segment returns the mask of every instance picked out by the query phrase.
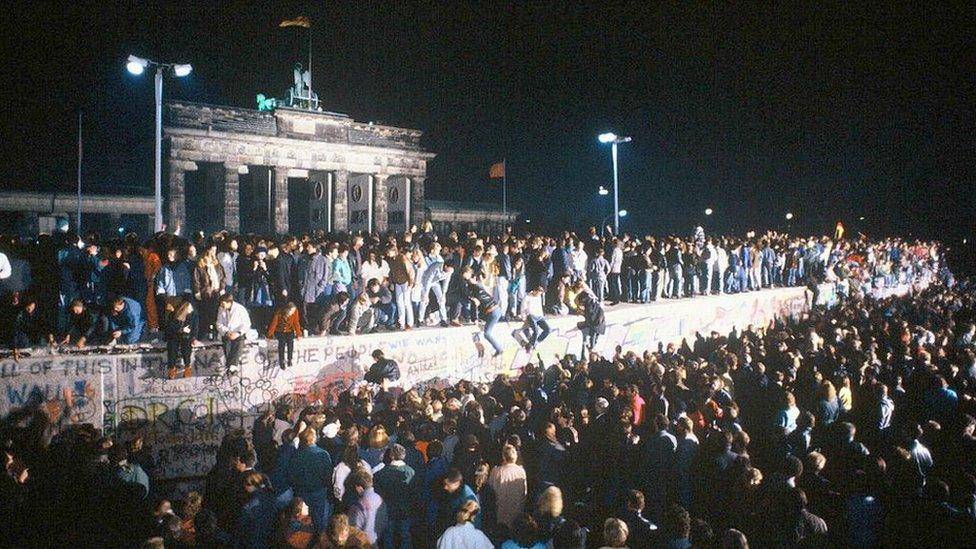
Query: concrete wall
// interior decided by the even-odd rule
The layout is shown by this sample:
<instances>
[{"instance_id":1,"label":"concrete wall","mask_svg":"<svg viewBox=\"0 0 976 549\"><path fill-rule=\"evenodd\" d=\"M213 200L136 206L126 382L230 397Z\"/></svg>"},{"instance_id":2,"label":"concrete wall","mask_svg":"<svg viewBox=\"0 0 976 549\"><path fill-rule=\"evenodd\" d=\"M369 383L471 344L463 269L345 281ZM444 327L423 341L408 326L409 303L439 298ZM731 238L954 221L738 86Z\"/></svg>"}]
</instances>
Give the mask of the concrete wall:
<instances>
[{"instance_id":1,"label":"concrete wall","mask_svg":"<svg viewBox=\"0 0 976 549\"><path fill-rule=\"evenodd\" d=\"M296 345L296 366L283 372L275 366L276 345L269 348L263 340L247 348L240 377L224 377L220 348L199 349L195 352L196 374L188 379L166 380L163 354L156 350L125 354L37 355L16 362L11 359L0 360L0 415L35 401L63 428L71 424L92 423L127 440L138 433L144 435L158 462L157 476L168 481L191 481L205 474L213 462L214 453L227 429L250 428L254 418L270 401L289 395L300 403L316 401L333 402L338 394L360 379L371 362L370 353L378 347L399 363L405 385L463 380L489 381L502 372L516 374L531 358L509 335L517 324L499 324L496 334L507 347L500 358L490 359L491 347L481 356L482 343L475 327L426 329L356 336L305 338ZM598 349L609 356L617 344L637 351L714 330L725 333L736 327L765 324L777 316L797 316L808 309L808 298L802 287L617 308L607 313L608 333L600 340ZM582 340L576 327L578 316L551 319L552 334L537 350L548 362L555 353L580 353Z\"/></svg>"}]
</instances>

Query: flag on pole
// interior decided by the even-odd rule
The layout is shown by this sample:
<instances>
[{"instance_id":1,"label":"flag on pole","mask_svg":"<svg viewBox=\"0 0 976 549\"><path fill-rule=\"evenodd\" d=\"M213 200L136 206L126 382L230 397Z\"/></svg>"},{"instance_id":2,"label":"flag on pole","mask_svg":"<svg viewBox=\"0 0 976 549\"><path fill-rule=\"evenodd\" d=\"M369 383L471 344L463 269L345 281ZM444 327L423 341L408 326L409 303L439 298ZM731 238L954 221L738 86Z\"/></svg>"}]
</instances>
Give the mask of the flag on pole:
<instances>
[{"instance_id":1,"label":"flag on pole","mask_svg":"<svg viewBox=\"0 0 976 549\"><path fill-rule=\"evenodd\" d=\"M493 179L500 178L505 178L506 175L505 170L506 170L505 161L492 164L489 171L489 178Z\"/></svg>"},{"instance_id":2,"label":"flag on pole","mask_svg":"<svg viewBox=\"0 0 976 549\"><path fill-rule=\"evenodd\" d=\"M294 18L281 21L278 28L297 26L306 28L310 28L311 24L310 18L306 16L299 16Z\"/></svg>"}]
</instances>

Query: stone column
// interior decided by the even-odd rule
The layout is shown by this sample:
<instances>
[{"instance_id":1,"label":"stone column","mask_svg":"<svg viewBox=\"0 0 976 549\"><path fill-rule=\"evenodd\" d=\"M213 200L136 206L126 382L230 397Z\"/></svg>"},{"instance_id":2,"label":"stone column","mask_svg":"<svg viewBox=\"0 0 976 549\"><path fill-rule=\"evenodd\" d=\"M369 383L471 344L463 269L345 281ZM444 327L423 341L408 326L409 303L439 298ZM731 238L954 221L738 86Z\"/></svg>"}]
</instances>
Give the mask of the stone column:
<instances>
[{"instance_id":1,"label":"stone column","mask_svg":"<svg viewBox=\"0 0 976 549\"><path fill-rule=\"evenodd\" d=\"M240 164L224 162L224 217L223 224L225 229L232 232L237 232L240 228L240 183L239 174Z\"/></svg>"},{"instance_id":2,"label":"stone column","mask_svg":"<svg viewBox=\"0 0 976 549\"><path fill-rule=\"evenodd\" d=\"M36 236L42 233L55 234L57 230L56 224L52 222L51 226L41 226L40 221L41 216L36 212L23 212L21 215L21 226L27 229L32 236ZM75 221L76 217L69 215L69 226L78 232Z\"/></svg>"},{"instance_id":3,"label":"stone column","mask_svg":"<svg viewBox=\"0 0 976 549\"><path fill-rule=\"evenodd\" d=\"M410 180L411 193L410 212L409 211L410 219L407 225L417 225L419 229L424 221L425 215L424 193L426 177L411 177Z\"/></svg>"},{"instance_id":4,"label":"stone column","mask_svg":"<svg viewBox=\"0 0 976 549\"><path fill-rule=\"evenodd\" d=\"M378 233L382 233L388 231L388 202L387 175L373 174L373 178L374 185L372 211L373 209L373 230Z\"/></svg>"},{"instance_id":5,"label":"stone column","mask_svg":"<svg viewBox=\"0 0 976 549\"><path fill-rule=\"evenodd\" d=\"M340 232L347 231L349 218L348 213L347 195L348 191L348 180L349 174L348 170L338 170L334 172L334 192L333 215L333 232Z\"/></svg>"},{"instance_id":6,"label":"stone column","mask_svg":"<svg viewBox=\"0 0 976 549\"><path fill-rule=\"evenodd\" d=\"M288 168L279 166L274 168L272 225L276 234L283 234L287 233L289 229L288 214Z\"/></svg>"},{"instance_id":7,"label":"stone column","mask_svg":"<svg viewBox=\"0 0 976 549\"><path fill-rule=\"evenodd\" d=\"M168 173L168 220L166 220L167 230L171 232L178 227L184 227L186 220L185 199L186 195L185 186L185 174L184 163L179 160L170 158L168 161L167 169Z\"/></svg>"}]
</instances>

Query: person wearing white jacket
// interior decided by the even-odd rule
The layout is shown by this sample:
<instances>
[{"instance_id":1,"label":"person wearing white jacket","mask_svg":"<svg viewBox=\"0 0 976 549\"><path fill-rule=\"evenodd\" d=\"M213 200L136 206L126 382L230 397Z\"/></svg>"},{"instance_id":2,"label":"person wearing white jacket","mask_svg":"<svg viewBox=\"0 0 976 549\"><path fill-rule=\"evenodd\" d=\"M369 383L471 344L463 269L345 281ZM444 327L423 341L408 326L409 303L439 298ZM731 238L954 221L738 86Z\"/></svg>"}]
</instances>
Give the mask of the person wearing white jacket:
<instances>
[{"instance_id":1,"label":"person wearing white jacket","mask_svg":"<svg viewBox=\"0 0 976 549\"><path fill-rule=\"evenodd\" d=\"M249 314L245 307L234 301L231 294L224 294L221 298L217 317L216 330L223 344L225 363L229 375L235 375L238 371L241 355L245 340L245 335L251 328L251 322Z\"/></svg>"}]
</instances>

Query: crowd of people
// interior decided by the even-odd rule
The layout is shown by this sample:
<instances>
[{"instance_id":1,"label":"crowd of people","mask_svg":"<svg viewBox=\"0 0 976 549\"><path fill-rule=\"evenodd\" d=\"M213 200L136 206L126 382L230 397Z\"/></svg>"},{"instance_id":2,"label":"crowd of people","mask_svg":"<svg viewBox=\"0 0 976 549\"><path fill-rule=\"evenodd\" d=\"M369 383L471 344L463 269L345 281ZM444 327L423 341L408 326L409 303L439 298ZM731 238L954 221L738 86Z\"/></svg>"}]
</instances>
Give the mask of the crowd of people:
<instances>
[{"instance_id":1,"label":"crowd of people","mask_svg":"<svg viewBox=\"0 0 976 549\"><path fill-rule=\"evenodd\" d=\"M720 270L727 285L701 284L697 291L743 290L788 280L839 280L849 287L835 307L726 334L711 333L655 349L619 349L610 357L593 352L539 359L512 377L501 375L488 385L463 381L449 387L396 388L387 382L399 377L397 364L378 351L369 373L333 406L276 401L246 430L227 432L201 489L176 500L161 499L152 450L141 437L119 440L88 424L53 432L49 410L30 405L12 413L1 423L6 472L0 483L0 545L200 547L676 547L961 545L976 532L976 286L955 282L943 270L934 247L892 240L880 243L795 239L769 234L761 240L719 240L728 257L762 257L763 249L802 249L803 266L788 262L751 282L751 272ZM715 242L704 238L700 250L682 240L583 239L583 271L574 271L571 236L549 242L541 237L492 239L457 244L456 235L441 242L421 233L363 249L360 238L319 253L317 241L306 240L297 273L363 252L367 261L348 270L366 284L357 301L377 282L392 296L394 322L410 280L408 243L444 259L434 267L445 274L456 261L467 285L430 295L449 311L438 322L494 313L480 305L489 299L512 316L525 312L525 341L545 331L544 316L565 303L549 291L556 273L599 305L603 279L609 302L643 299L622 259L615 274L614 257L643 250L648 258L710 255ZM332 292L330 303L295 300L306 287L287 285L287 303L274 312L278 266L294 249L287 238L273 255L245 241L241 256L269 263L265 333L304 335L309 317L328 317L343 293L357 293L352 283L339 290L327 277L315 291ZM227 275L201 259L204 277L222 273L222 289L178 300L171 317L213 301L217 310L177 330L198 337L203 318L214 318L215 338L248 331L229 318L249 311L239 301L243 270ZM912 280L924 270L944 272L929 288L905 297L871 298L858 285ZM685 294L684 272L649 268L652 301L660 284L674 299ZM518 280L527 291L499 306L497 289ZM189 269L187 262L170 246L167 273ZM377 247L401 265L378 275ZM511 280L501 275L502 256L513 259ZM221 242L203 253L222 262ZM475 301L465 304L446 297L454 290ZM156 312L172 307L164 290ZM176 275L153 276L165 288ZM423 321L429 307L420 307L413 318ZM105 296L105 304L119 309L119 300ZM85 310L99 297L81 297ZM138 299L122 298L121 312Z\"/></svg>"},{"instance_id":2,"label":"crowd of people","mask_svg":"<svg viewBox=\"0 0 976 549\"><path fill-rule=\"evenodd\" d=\"M582 314L598 338L601 308L624 302L638 303L840 280L859 287L911 280L920 269L935 264L942 254L936 243L890 239L799 238L773 232L741 237L708 237L700 226L688 238L600 234L593 228L583 235L567 232L557 235L436 235L429 224L402 234L334 236L321 233L271 238L223 233L185 238L164 232L142 241L134 233L112 241L68 232L29 241L0 238L0 345L15 352L46 346L65 352L97 346L166 343L170 376L191 375L193 344L220 341L225 345L228 368L232 374L244 342L262 336L277 340L282 368L291 364L294 340L305 335L332 335L479 322L484 324L484 339L498 355L502 348L493 329L499 321L525 319L519 338L529 348L548 333L544 315Z\"/></svg>"}]
</instances>

